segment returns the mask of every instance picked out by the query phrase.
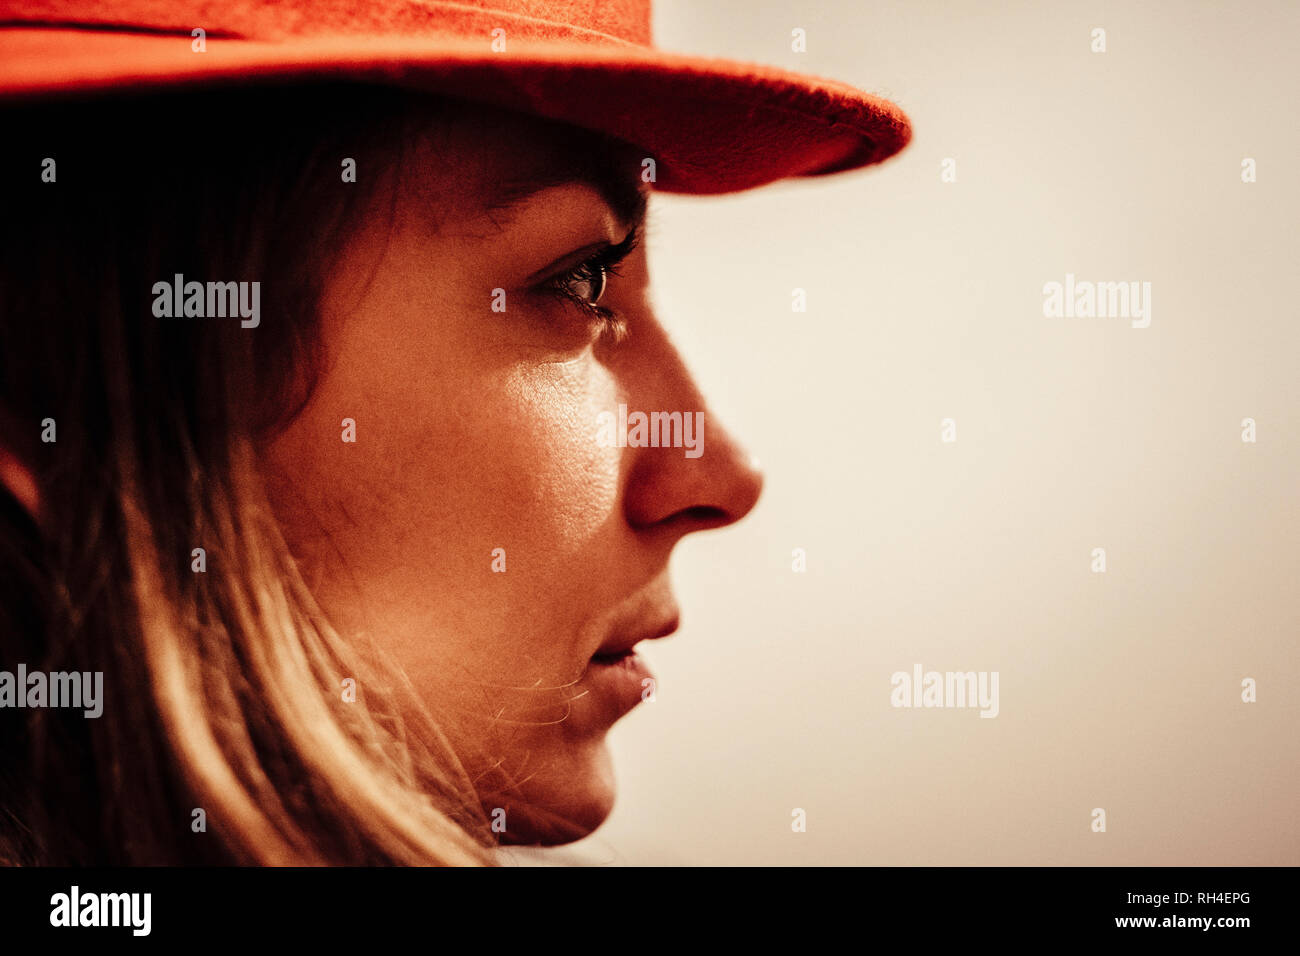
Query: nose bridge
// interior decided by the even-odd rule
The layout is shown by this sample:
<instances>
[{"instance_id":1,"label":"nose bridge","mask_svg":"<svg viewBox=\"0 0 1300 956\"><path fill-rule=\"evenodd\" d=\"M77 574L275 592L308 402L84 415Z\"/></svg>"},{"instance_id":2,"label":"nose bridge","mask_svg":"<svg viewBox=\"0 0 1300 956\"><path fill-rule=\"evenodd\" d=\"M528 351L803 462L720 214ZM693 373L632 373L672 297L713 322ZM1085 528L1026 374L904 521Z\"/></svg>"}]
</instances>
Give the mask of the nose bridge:
<instances>
[{"instance_id":1,"label":"nose bridge","mask_svg":"<svg viewBox=\"0 0 1300 956\"><path fill-rule=\"evenodd\" d=\"M712 411L677 349L656 321L642 331L630 354L619 416L627 437L628 472L625 509L629 522L640 527L678 518L686 531L729 524L741 519L754 507L761 493L762 477L755 459Z\"/></svg>"},{"instance_id":2,"label":"nose bridge","mask_svg":"<svg viewBox=\"0 0 1300 956\"><path fill-rule=\"evenodd\" d=\"M634 388L642 393L636 400L665 409L672 407L708 412L706 398L676 346L658 320L651 305L646 311L645 321L635 329L630 343L635 351L639 374L635 376Z\"/></svg>"}]
</instances>

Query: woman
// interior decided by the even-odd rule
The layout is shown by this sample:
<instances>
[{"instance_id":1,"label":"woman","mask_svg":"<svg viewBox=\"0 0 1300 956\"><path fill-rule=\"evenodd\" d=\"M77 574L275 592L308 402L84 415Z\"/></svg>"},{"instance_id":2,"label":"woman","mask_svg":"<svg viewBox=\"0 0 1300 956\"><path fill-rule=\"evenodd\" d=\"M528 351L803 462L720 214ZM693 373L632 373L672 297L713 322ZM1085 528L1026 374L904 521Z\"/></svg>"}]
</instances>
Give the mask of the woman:
<instances>
[{"instance_id":1,"label":"woman","mask_svg":"<svg viewBox=\"0 0 1300 956\"><path fill-rule=\"evenodd\" d=\"M97 4L48 24L16 3L0 38L9 136L0 292L5 315L0 387L3 534L0 670L30 675L1 713L0 854L8 863L481 863L499 843L560 844L588 834L607 816L615 793L604 738L612 723L655 691L635 646L674 631L679 614L667 582L668 555L683 535L736 522L756 504L762 478L742 446L713 418L654 315L643 242L648 190L716 192L876 162L906 144L906 119L889 104L818 81L661 54L648 48L648 7L624 4L608 23L577 25L572 5L528 3L474 13L465 4L375 5L359 29L355 7L316 6L305 29L290 9L231 6L230 21L193 34L187 11L141 4L105 14ZM33 675L84 675L102 674L101 717L34 693ZM700 112L719 133L701 136Z\"/></svg>"}]
</instances>

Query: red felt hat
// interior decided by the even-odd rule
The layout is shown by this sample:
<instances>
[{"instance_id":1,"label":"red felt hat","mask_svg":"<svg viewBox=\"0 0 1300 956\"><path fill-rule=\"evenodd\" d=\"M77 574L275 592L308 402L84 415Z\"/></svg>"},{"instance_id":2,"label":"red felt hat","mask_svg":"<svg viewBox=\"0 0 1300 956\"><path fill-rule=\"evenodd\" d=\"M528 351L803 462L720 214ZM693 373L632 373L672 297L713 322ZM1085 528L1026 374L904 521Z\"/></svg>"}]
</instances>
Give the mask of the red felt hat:
<instances>
[{"instance_id":1,"label":"red felt hat","mask_svg":"<svg viewBox=\"0 0 1300 956\"><path fill-rule=\"evenodd\" d=\"M896 105L838 82L761 65L667 53L650 45L650 0L118 0L0 0L0 102L97 91L322 79L359 79L447 94L595 129L638 145L656 160L656 189L688 193L720 193L747 189L787 177L821 175L875 164L903 149L912 135L908 119Z\"/></svg>"}]
</instances>

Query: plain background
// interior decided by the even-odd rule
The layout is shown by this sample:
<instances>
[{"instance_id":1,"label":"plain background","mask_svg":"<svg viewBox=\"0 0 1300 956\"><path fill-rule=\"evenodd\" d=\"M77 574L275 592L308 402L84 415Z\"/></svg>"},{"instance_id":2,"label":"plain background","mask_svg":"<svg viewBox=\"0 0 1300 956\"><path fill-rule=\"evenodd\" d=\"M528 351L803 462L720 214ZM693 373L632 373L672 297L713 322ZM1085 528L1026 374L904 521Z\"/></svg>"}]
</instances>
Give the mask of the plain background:
<instances>
[{"instance_id":1,"label":"plain background","mask_svg":"<svg viewBox=\"0 0 1300 956\"><path fill-rule=\"evenodd\" d=\"M768 480L761 504L740 526L685 539L672 559L683 630L643 651L659 679L658 699L629 714L610 734L621 790L614 816L591 838L546 858L609 864L1298 864L1300 560L1300 338L1295 40L1300 13L1296 3L897 3L656 0L656 43L667 49L762 62L843 80L899 102L914 123L915 140L900 157L868 171L715 198L655 198L649 257L659 312L720 416L763 462ZM1000 672L1000 714L890 707L891 673L927 669ZM1152 282L1150 328L1116 318L1045 319L1042 286L1072 273L1080 280ZM1240 701L1244 677L1258 681L1258 703ZM1106 548L1107 573L1091 572L1092 548ZM1240 440L1244 417L1258 422L1257 444ZM941 419L955 419L957 442L940 442ZM1093 27L1106 29L1107 52L1091 53ZM1258 182L1240 181L1244 157L1256 159ZM793 548L807 550L807 573L791 572ZM792 809L807 811L807 833L791 832ZM793 313L791 289L806 289L807 313ZM807 31L807 53L791 52L793 28ZM940 182L943 159L956 160L957 182ZM1094 807L1106 809L1107 832L1091 832Z\"/></svg>"}]
</instances>

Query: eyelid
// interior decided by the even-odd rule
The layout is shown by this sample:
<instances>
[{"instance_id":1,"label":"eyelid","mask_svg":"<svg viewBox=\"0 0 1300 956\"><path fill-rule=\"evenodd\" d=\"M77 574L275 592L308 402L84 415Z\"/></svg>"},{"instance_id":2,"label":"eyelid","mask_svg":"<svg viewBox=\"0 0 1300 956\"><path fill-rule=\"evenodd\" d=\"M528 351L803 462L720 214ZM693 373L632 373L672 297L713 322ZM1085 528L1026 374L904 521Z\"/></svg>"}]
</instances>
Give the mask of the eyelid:
<instances>
[{"instance_id":1,"label":"eyelid","mask_svg":"<svg viewBox=\"0 0 1300 956\"><path fill-rule=\"evenodd\" d=\"M530 275L525 281L530 284L545 281L548 277L553 278L571 271L588 260L591 256L597 253L602 249L611 247L608 241L601 241L581 248L563 256Z\"/></svg>"},{"instance_id":2,"label":"eyelid","mask_svg":"<svg viewBox=\"0 0 1300 956\"><path fill-rule=\"evenodd\" d=\"M537 285L539 291L552 296L581 311L589 322L594 322L599 326L603 335L609 335L614 342L622 342L628 336L628 326L622 315L615 309L589 301L575 294L565 286L570 277L580 274L589 274L597 270L609 275L620 276L619 267L638 246L641 238L639 226L633 228L623 240L616 244L603 244L592 254Z\"/></svg>"},{"instance_id":3,"label":"eyelid","mask_svg":"<svg viewBox=\"0 0 1300 956\"><path fill-rule=\"evenodd\" d=\"M588 276L597 271L607 276L620 276L619 267L636 248L641 240L635 227L622 241L615 245L606 244L585 259L558 273L538 285L539 290L555 295L570 302L606 322L614 317L613 311L607 307L586 301L567 289L568 280L581 276Z\"/></svg>"},{"instance_id":4,"label":"eyelid","mask_svg":"<svg viewBox=\"0 0 1300 956\"><path fill-rule=\"evenodd\" d=\"M531 284L536 282L543 284L568 275L580 268L589 265L604 265L608 268L615 267L634 251L640 242L640 227L634 227L621 241L615 244L606 240L585 246L558 259L536 272L525 281Z\"/></svg>"}]
</instances>

